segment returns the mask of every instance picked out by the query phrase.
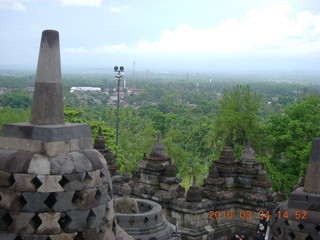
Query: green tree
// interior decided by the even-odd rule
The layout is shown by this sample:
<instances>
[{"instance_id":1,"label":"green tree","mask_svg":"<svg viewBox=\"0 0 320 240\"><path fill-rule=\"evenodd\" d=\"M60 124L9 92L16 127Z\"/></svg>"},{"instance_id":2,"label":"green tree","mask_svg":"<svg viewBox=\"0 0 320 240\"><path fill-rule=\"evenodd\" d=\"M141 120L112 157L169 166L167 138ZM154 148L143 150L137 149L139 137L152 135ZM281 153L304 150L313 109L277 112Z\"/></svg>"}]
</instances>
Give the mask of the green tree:
<instances>
[{"instance_id":1,"label":"green tree","mask_svg":"<svg viewBox=\"0 0 320 240\"><path fill-rule=\"evenodd\" d=\"M295 184L307 165L311 147L312 139L320 135L320 98L311 95L293 104L286 109L283 114L274 114L267 120L261 131L264 137L267 153L268 160L273 167L270 171L278 171L283 177L279 179L284 183L288 192L291 186Z\"/></svg>"},{"instance_id":2,"label":"green tree","mask_svg":"<svg viewBox=\"0 0 320 240\"><path fill-rule=\"evenodd\" d=\"M216 135L216 139L224 142L229 137L231 137L232 143L236 145L244 146L247 142L250 139L254 146L258 145L259 122L259 118L257 114L260 104L260 96L257 94L251 92L249 86L244 87L240 85L236 85L232 91L224 90L222 99L220 101L220 109L215 124Z\"/></svg>"}]
</instances>

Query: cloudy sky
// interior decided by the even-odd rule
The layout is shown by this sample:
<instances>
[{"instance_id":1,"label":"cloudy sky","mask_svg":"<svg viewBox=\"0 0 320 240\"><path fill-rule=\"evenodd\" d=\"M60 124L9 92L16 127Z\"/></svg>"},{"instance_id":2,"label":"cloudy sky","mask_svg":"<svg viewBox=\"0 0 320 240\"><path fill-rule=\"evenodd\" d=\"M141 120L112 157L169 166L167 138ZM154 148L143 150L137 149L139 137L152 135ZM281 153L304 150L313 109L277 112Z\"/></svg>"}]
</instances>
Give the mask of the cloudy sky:
<instances>
[{"instance_id":1,"label":"cloudy sky","mask_svg":"<svg viewBox=\"0 0 320 240\"><path fill-rule=\"evenodd\" d=\"M0 0L0 68L36 68L41 32L46 29L54 29L59 31L61 53L62 69L71 69L96 68L111 69L115 65L124 65L126 69L131 69L135 60L137 70L186 71L256 71L317 71L320 67L320 0Z\"/></svg>"}]
</instances>

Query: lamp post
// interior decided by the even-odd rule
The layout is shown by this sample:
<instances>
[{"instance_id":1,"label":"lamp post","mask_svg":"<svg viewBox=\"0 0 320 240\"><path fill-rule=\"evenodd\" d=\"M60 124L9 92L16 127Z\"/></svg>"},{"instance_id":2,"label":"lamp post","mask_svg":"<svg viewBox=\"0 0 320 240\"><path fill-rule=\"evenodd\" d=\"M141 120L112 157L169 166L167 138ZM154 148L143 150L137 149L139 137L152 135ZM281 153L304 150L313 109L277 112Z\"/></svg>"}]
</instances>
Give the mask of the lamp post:
<instances>
[{"instance_id":1,"label":"lamp post","mask_svg":"<svg viewBox=\"0 0 320 240\"><path fill-rule=\"evenodd\" d=\"M120 100L119 93L121 78L124 74L124 68L123 66L117 67L119 66L115 66L113 71L117 73L115 77L117 81L117 104L116 121L116 144L118 147L118 141L119 123L119 104Z\"/></svg>"}]
</instances>

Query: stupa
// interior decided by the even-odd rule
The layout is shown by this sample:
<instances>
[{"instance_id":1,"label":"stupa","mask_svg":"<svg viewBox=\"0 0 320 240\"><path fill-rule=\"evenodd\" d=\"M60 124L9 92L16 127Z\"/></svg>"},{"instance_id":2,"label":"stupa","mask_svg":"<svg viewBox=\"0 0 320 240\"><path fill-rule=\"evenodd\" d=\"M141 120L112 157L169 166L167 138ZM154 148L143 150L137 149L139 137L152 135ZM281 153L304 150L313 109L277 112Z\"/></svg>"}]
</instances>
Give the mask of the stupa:
<instances>
[{"instance_id":1,"label":"stupa","mask_svg":"<svg viewBox=\"0 0 320 240\"><path fill-rule=\"evenodd\" d=\"M18 123L4 125L0 140L0 239L5 240L33 239L40 240L58 240L85 239L112 240L122 236L125 239L131 239L117 226L113 205L113 199L112 186L106 161L100 153L93 149L90 128L87 124L64 123L62 85L59 43L59 35L57 31L51 30L46 30L42 33L31 116L29 123Z\"/></svg>"}]
</instances>

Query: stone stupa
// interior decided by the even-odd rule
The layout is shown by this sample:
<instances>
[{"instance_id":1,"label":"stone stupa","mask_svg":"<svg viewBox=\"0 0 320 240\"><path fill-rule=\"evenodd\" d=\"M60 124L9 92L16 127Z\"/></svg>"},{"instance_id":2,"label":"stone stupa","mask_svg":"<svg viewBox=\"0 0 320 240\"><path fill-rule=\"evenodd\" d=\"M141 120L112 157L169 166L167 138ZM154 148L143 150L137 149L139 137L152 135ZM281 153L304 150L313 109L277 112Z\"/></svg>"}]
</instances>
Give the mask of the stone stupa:
<instances>
[{"instance_id":1,"label":"stone stupa","mask_svg":"<svg viewBox=\"0 0 320 240\"><path fill-rule=\"evenodd\" d=\"M93 149L90 127L86 124L64 123L64 116L59 42L59 35L57 31L47 30L42 33L31 116L29 123L17 123L4 125L0 139L0 239L5 240L35 239L39 240L108 239L113 240L121 235L121 229L117 226L113 205L113 196L111 182L106 161L100 153ZM122 232L123 239L130 238Z\"/></svg>"}]
</instances>

